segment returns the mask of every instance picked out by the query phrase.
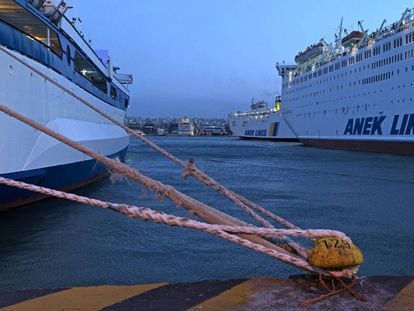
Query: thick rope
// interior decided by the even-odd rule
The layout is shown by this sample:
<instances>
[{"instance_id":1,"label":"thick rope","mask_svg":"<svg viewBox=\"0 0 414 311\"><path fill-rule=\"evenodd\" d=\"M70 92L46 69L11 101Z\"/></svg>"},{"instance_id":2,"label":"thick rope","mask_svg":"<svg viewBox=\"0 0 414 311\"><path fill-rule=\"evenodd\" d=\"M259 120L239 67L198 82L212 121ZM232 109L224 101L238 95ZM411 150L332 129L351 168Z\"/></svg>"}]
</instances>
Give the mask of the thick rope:
<instances>
[{"instance_id":1,"label":"thick rope","mask_svg":"<svg viewBox=\"0 0 414 311\"><path fill-rule=\"evenodd\" d=\"M341 239L351 241L348 237L341 232L330 230L319 230L277 229L251 227L212 225L186 218L172 215L157 211L147 208L121 204L112 203L47 188L0 177L0 184L18 188L80 203L93 206L107 209L111 209L131 218L187 228L194 229L209 233L238 244L268 255L286 263L311 272L321 273L328 276L333 274L343 277L350 277L355 273L355 269L345 269L341 271L326 271L313 266L301 258L285 252L280 252L237 236L230 233L235 233L256 234L269 237L282 237L286 236L303 237L312 239L329 236L335 236Z\"/></svg>"},{"instance_id":2,"label":"thick rope","mask_svg":"<svg viewBox=\"0 0 414 311\"><path fill-rule=\"evenodd\" d=\"M162 212L156 211L149 208L139 207L115 203L107 202L87 197L39 186L18 181L11 179L0 177L0 184L1 184L46 195L68 200L87 205L104 208L125 207L134 215L134 218L138 218L145 221L150 221L176 226L202 230L209 229L211 233L221 231L225 231L231 233L239 233L254 234L269 237L275 237L279 238L284 236L301 237L309 239L316 239L326 237L334 237L351 242L350 238L340 231L321 229L309 229L305 230L293 229L284 229L262 228L251 226L232 226L208 224L187 218L176 216Z\"/></svg>"},{"instance_id":3,"label":"thick rope","mask_svg":"<svg viewBox=\"0 0 414 311\"><path fill-rule=\"evenodd\" d=\"M137 170L105 156L86 147L81 144L66 137L48 128L42 124L26 117L6 106L0 104L0 111L5 113L30 126L81 152L89 156L99 162L105 165L112 170L121 174L168 198L178 205L186 209L191 213L211 223L226 225L249 226L249 224L213 208L182 193L171 186L163 184L144 175ZM242 234L243 238L247 239L274 249L278 251L288 253L288 252L279 246L269 242L260 237Z\"/></svg>"},{"instance_id":4,"label":"thick rope","mask_svg":"<svg viewBox=\"0 0 414 311\"><path fill-rule=\"evenodd\" d=\"M195 167L191 167L190 174L201 182L217 191L229 199L238 206L242 208L245 212L252 216L264 226L269 228L273 227L270 223L255 213L252 209L255 209L286 227L293 229L301 229L281 217L274 214L260 206L250 201L244 197L226 188L216 181L194 166ZM122 123L100 110L90 103L72 91L21 59L16 56L5 48L0 45L0 50L42 77L43 78L59 88L104 117L108 120L122 128L129 134L139 139L148 146L162 154L189 172L187 164L166 151L133 130L129 128Z\"/></svg>"},{"instance_id":5,"label":"thick rope","mask_svg":"<svg viewBox=\"0 0 414 311\"><path fill-rule=\"evenodd\" d=\"M191 166L182 161L158 146L133 130L132 130L111 116L103 112L87 101L79 96L71 90L65 87L26 62L17 57L12 53L0 45L0 50L30 69L51 83L64 91L108 120L122 128L131 135L139 139L148 146L162 154L186 170L183 175L188 174L194 177L207 186L214 189L232 201L235 205L239 207L265 227L270 228L274 228L274 226L262 217L252 210L255 209L270 218L278 222L287 228L296 229L301 229L279 216L274 214L260 206L250 201L244 197L223 186L193 165ZM288 238L283 241L301 256L307 259L307 253L305 248Z\"/></svg>"},{"instance_id":6,"label":"thick rope","mask_svg":"<svg viewBox=\"0 0 414 311\"><path fill-rule=\"evenodd\" d=\"M245 225L245 223L233 218L179 192L172 187L164 185L143 175L136 170L131 169L127 166L105 157L51 130L39 123L29 119L13 111L6 106L0 105L2 111L37 129L74 148L93 158L120 173L143 184L153 190L169 198L178 205L181 205L186 208L192 213L202 218L205 218L205 211L209 216L209 222L223 223L217 216L224 216L224 223ZM0 46L1 50L38 74L51 83L60 88L112 122L125 130L130 134L140 139L149 146L163 154L187 170L185 174L193 176L205 184L215 189L230 199L267 228L274 228L271 224L253 211L252 208L256 209L272 219L277 221L288 228L300 229L282 218L251 202L245 198L224 187L201 171L193 165L188 165L151 142L139 134L100 110L73 92L41 72L26 62L20 59L3 47ZM306 249L289 239L288 243L297 253L306 258ZM283 252L289 254L278 246L272 244L273 251ZM261 241L262 245L266 241ZM242 240L247 237L243 236Z\"/></svg>"}]
</instances>

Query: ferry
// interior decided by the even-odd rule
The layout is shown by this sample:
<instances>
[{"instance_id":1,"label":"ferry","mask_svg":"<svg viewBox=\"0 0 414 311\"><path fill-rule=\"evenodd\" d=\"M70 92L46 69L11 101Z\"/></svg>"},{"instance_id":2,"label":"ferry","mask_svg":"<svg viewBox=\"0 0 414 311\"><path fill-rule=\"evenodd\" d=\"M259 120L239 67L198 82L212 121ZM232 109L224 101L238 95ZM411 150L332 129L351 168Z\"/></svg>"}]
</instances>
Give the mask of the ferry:
<instances>
[{"instance_id":1,"label":"ferry","mask_svg":"<svg viewBox=\"0 0 414 311\"><path fill-rule=\"evenodd\" d=\"M181 136L194 136L195 132L195 127L193 122L187 117L182 117L184 118L181 118L178 124L178 135Z\"/></svg>"},{"instance_id":2,"label":"ferry","mask_svg":"<svg viewBox=\"0 0 414 311\"><path fill-rule=\"evenodd\" d=\"M119 74L114 70L108 53L104 51L95 51L76 27L76 19L70 19L65 15L69 7L64 0L56 4L49 0L0 0L0 103L100 153L123 161L129 144L129 138L126 132L86 106L81 102L44 78L41 74L47 76L104 112L123 122L130 99L127 85L132 83L132 76ZM34 129L0 112L0 176L56 189L73 189L97 180L107 175L107 169L96 161ZM42 198L30 192L18 190L0 185L0 211L37 200Z\"/></svg>"},{"instance_id":3,"label":"ferry","mask_svg":"<svg viewBox=\"0 0 414 311\"><path fill-rule=\"evenodd\" d=\"M406 9L398 21L387 26L385 19L376 31L368 32L359 21L359 30L348 33L342 26L342 20L334 43L328 44L322 40L296 55L294 65L279 64L275 65L282 79L282 94L286 110L284 116L287 122L300 141L307 145L320 147L412 155L414 154L414 9Z\"/></svg>"},{"instance_id":4,"label":"ferry","mask_svg":"<svg viewBox=\"0 0 414 311\"><path fill-rule=\"evenodd\" d=\"M233 135L243 139L259 139L285 141L296 141L298 140L285 121L281 107L281 97L277 96L274 107L269 108L267 103L264 101L252 102L251 107L251 111L247 112L234 112L229 115L229 125Z\"/></svg>"}]
</instances>

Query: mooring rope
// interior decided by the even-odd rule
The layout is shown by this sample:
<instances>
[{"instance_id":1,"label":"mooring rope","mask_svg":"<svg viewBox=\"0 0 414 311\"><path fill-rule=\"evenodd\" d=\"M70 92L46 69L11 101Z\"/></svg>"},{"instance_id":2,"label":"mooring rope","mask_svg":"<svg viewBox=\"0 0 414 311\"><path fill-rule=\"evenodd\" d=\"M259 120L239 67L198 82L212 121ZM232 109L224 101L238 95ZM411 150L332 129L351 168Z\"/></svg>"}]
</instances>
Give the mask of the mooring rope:
<instances>
[{"instance_id":1,"label":"mooring rope","mask_svg":"<svg viewBox=\"0 0 414 311\"><path fill-rule=\"evenodd\" d=\"M270 212L240 195L226 188L197 168L193 162L185 163L139 134L97 108L73 92L57 82L4 48L0 46L1 50L10 56L81 102L113 123L122 128L131 135L140 139L144 143L173 161L185 169L183 177L192 176L225 196L262 224L266 228L258 228L232 217L190 197L180 192L171 186L163 184L144 175L137 170L100 154L54 131L40 123L24 116L4 105L0 105L1 111L75 149L106 165L108 168L136 181L161 195L169 198L179 206L186 208L189 212L215 225L204 224L199 229L219 236L223 238L267 254L282 261L309 271L333 276L350 277L356 273L357 268L350 268L339 271L328 271L313 266L306 261L307 251L304 247L289 239L288 236L305 237L309 239L316 239L316 231L312 230L312 233L302 230L281 217ZM142 208L120 204L108 203L106 208L110 208L130 217L143 219ZM269 237L282 237L292 249L294 249L301 258L290 252L253 234ZM274 229L273 225L256 213L253 209L278 222L289 229ZM323 231L326 237L332 232L334 236L341 235L341 239L350 239L343 234L333 231ZM102 201L90 199L87 204L98 206ZM193 224L193 220L188 219L183 222ZM65 199L74 198L73 194ZM7 182L2 178L2 182ZM167 217L177 217L171 215ZM270 230L265 232L260 230Z\"/></svg>"},{"instance_id":2,"label":"mooring rope","mask_svg":"<svg viewBox=\"0 0 414 311\"><path fill-rule=\"evenodd\" d=\"M246 226L251 226L251 225L213 208L177 190L173 187L169 185L165 185L158 181L144 175L137 170L115 160L109 158L84 146L81 144L56 132L36 121L26 117L6 106L0 104L0 111L1 111L36 129L77 150L89 156L99 162L105 165L112 170L125 176L133 180L158 193L163 197L167 197L179 206L181 206L186 209L191 213L211 223L227 225ZM281 252L288 252L281 247L256 236L243 236L243 237L254 242L262 244Z\"/></svg>"},{"instance_id":3,"label":"mooring rope","mask_svg":"<svg viewBox=\"0 0 414 311\"><path fill-rule=\"evenodd\" d=\"M219 236L224 239L268 255L281 261L286 263L308 271L325 275L334 275L348 278L355 274L355 269L346 269L339 271L327 271L313 266L305 260L290 253L278 251L256 243L233 234L255 234L268 237L282 237L289 236L313 239L329 236L333 236L350 242L350 238L341 232L333 230L315 229L302 230L294 229L279 229L261 228L250 226L239 226L219 225L209 224L186 218L168 214L143 207L107 202L87 197L30 184L2 177L0 177L0 184L1 184L50 196L92 206L113 210L131 218L174 226L198 230Z\"/></svg>"},{"instance_id":4,"label":"mooring rope","mask_svg":"<svg viewBox=\"0 0 414 311\"><path fill-rule=\"evenodd\" d=\"M273 226L250 209L255 209L288 228L295 229L301 229L281 217L274 214L229 189L226 188L200 170L194 165L189 167L186 163L144 137L144 136L129 128L111 116L97 108L89 102L84 99L71 90L59 83L28 63L16 56L5 48L0 45L0 49L5 53L37 74L52 84L56 86L113 123L123 129L129 134L139 139L148 146L155 150L179 165L189 174L210 187L221 193L237 205L245 210L249 214L253 216L257 220L267 227L271 227Z\"/></svg>"},{"instance_id":5,"label":"mooring rope","mask_svg":"<svg viewBox=\"0 0 414 311\"><path fill-rule=\"evenodd\" d=\"M328 236L337 238L351 242L350 238L340 231L324 229L308 229L304 230L294 229L283 229L263 228L252 226L239 226L219 225L209 224L183 217L173 215L143 207L108 202L83 196L26 183L7 178L0 177L0 184L9 186L38 193L87 205L104 208L117 209L116 207L128 209L128 212L136 218L146 221L150 221L169 225L201 230L210 230L209 233L215 233L219 231L225 231L231 233L237 233L254 234L269 237L277 237L279 238L284 236L301 237L309 239L316 239Z\"/></svg>"},{"instance_id":6,"label":"mooring rope","mask_svg":"<svg viewBox=\"0 0 414 311\"><path fill-rule=\"evenodd\" d=\"M145 144L174 162L186 170L185 171L182 176L192 176L207 186L213 188L234 203L264 226L270 228L274 228L274 226L254 211L256 210L284 226L293 229L301 229L279 216L252 202L246 198L225 187L199 169L192 163L187 164L154 143L150 141L136 131L132 130L125 125L99 109L69 89L59 83L25 61L16 56L5 48L0 45L0 49L5 53L43 78L59 88L108 120L122 128L131 135L139 139ZM288 238L284 241L300 255L304 258L306 258L306 250L300 245Z\"/></svg>"}]
</instances>

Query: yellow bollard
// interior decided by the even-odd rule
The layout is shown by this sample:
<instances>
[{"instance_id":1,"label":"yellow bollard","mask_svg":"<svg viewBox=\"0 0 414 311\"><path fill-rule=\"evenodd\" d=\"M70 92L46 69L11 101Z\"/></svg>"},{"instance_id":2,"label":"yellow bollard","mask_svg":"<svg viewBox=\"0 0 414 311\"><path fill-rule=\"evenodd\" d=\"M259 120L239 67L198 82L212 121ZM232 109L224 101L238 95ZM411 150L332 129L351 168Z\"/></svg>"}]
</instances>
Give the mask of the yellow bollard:
<instances>
[{"instance_id":1,"label":"yellow bollard","mask_svg":"<svg viewBox=\"0 0 414 311\"><path fill-rule=\"evenodd\" d=\"M335 237L328 237L324 238L321 238L316 241L308 256L308 262L317 267L328 269L338 270L349 267L361 265L363 262L363 256L361 250L351 242L346 241Z\"/></svg>"}]
</instances>

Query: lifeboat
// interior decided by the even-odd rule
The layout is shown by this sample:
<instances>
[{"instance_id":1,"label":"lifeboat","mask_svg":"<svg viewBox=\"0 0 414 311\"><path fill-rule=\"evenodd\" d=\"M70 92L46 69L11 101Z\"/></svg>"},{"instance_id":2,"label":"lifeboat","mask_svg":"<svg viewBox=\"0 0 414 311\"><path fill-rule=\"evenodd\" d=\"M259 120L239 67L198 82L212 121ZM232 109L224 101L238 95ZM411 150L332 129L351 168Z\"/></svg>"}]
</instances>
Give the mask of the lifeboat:
<instances>
[{"instance_id":1,"label":"lifeboat","mask_svg":"<svg viewBox=\"0 0 414 311\"><path fill-rule=\"evenodd\" d=\"M322 54L324 46L322 42L319 42L319 43L309 46L306 50L297 54L295 58L295 62L298 64L302 64L313 58L314 58Z\"/></svg>"},{"instance_id":2,"label":"lifeboat","mask_svg":"<svg viewBox=\"0 0 414 311\"><path fill-rule=\"evenodd\" d=\"M341 40L342 45L346 48L347 47L358 44L362 39L363 37L363 33L359 31L353 31L350 33Z\"/></svg>"}]
</instances>

